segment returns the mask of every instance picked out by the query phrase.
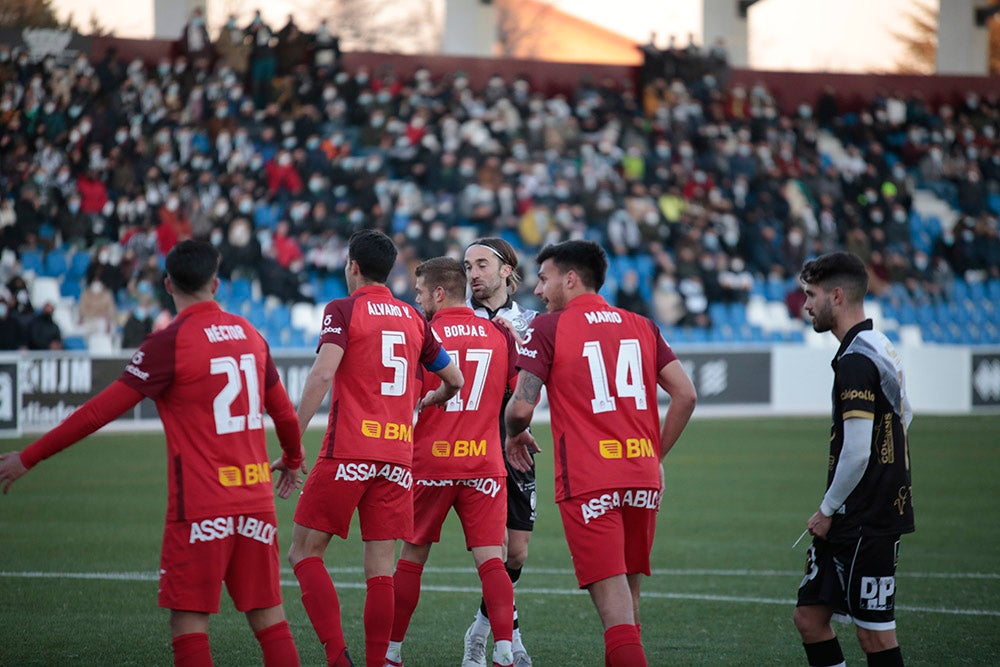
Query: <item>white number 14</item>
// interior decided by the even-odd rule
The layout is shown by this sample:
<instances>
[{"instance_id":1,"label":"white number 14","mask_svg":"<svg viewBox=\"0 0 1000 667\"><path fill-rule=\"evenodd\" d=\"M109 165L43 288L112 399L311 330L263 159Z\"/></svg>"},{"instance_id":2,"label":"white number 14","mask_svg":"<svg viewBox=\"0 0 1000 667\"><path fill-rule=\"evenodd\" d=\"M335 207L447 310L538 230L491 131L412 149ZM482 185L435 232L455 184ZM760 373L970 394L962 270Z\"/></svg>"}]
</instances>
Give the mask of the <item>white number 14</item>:
<instances>
[{"instance_id":1,"label":"white number 14","mask_svg":"<svg viewBox=\"0 0 1000 667\"><path fill-rule=\"evenodd\" d=\"M615 391L618 398L634 398L638 410L645 410L647 404L645 387L643 381L641 353L638 339L624 339L620 341L615 370ZM587 341L583 347L583 355L588 361L594 393L594 397L591 402L593 412L597 414L616 410L616 397L611 395L600 341Z\"/></svg>"}]
</instances>

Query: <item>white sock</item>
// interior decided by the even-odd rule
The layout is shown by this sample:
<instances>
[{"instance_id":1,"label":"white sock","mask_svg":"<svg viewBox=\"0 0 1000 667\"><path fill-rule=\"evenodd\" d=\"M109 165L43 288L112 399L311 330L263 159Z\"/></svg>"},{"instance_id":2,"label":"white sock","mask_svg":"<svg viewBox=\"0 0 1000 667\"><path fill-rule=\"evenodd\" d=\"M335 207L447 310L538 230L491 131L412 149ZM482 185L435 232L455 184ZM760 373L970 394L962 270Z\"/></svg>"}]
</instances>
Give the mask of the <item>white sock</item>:
<instances>
[{"instance_id":1,"label":"white sock","mask_svg":"<svg viewBox=\"0 0 1000 667\"><path fill-rule=\"evenodd\" d=\"M388 647L385 658L394 662L401 662L401 650L402 642L390 641Z\"/></svg>"},{"instance_id":2,"label":"white sock","mask_svg":"<svg viewBox=\"0 0 1000 667\"><path fill-rule=\"evenodd\" d=\"M482 614L481 610L477 610L473 625L473 633L480 635L489 635L491 628L490 622L488 618Z\"/></svg>"},{"instance_id":3,"label":"white sock","mask_svg":"<svg viewBox=\"0 0 1000 667\"><path fill-rule=\"evenodd\" d=\"M521 633L520 628L514 628L513 632L512 643L513 650L526 651L522 642Z\"/></svg>"},{"instance_id":4,"label":"white sock","mask_svg":"<svg viewBox=\"0 0 1000 667\"><path fill-rule=\"evenodd\" d=\"M496 641L494 645L493 662L502 665L508 665L512 664L513 655L511 642L504 640Z\"/></svg>"}]
</instances>

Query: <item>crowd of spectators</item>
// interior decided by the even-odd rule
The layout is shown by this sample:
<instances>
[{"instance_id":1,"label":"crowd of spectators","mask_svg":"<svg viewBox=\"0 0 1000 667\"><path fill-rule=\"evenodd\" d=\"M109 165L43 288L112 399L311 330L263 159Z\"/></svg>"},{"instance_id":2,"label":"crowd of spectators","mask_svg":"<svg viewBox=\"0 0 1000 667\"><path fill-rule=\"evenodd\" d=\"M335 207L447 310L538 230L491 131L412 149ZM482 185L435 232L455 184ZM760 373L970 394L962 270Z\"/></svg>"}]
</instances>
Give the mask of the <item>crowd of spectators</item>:
<instances>
[{"instance_id":1,"label":"crowd of spectators","mask_svg":"<svg viewBox=\"0 0 1000 667\"><path fill-rule=\"evenodd\" d=\"M808 256L842 247L856 252L870 265L875 293L900 285L918 298L942 298L953 275L973 282L1000 277L996 200L1000 181L999 100L967 96L961 103L933 108L917 94L878 96L862 112L842 112L836 92L827 90L814 104L785 114L764 86L728 87L713 72L651 77L639 89L624 81L581 79L571 94L544 95L532 89L530 77L494 78L475 91L462 71L436 77L423 67L405 76L391 70L342 70L339 47L324 24L316 34L302 33L292 21L275 32L257 14L248 27L229 21L212 42L198 13L186 28L176 57L153 63L121 61L113 49L93 61L83 54L64 64L51 57L34 63L25 52L0 45L0 251L17 254L67 247L93 254L78 305L81 327L119 330L128 346L169 319L170 300L162 291L162 257L180 238L206 239L221 248L223 277L256 279L263 294L285 303L314 300L315 281L342 272L348 236L359 228L379 228L393 236L403 251L389 285L401 298L410 298L409 265L437 254L460 256L465 243L480 235L503 235L521 251L526 279L519 297L531 303L534 252L544 244L572 238L598 239L613 257L608 296L667 325L711 327L710 303L745 302L758 284L790 282ZM50 304L29 304L18 262L3 261L0 268L0 342L35 349L57 346L42 321ZM914 188L931 189L959 211L958 223L920 236L911 227ZM837 150L820 150L824 132L836 138ZM9 319L20 320L17 337L7 334Z\"/></svg>"}]
</instances>

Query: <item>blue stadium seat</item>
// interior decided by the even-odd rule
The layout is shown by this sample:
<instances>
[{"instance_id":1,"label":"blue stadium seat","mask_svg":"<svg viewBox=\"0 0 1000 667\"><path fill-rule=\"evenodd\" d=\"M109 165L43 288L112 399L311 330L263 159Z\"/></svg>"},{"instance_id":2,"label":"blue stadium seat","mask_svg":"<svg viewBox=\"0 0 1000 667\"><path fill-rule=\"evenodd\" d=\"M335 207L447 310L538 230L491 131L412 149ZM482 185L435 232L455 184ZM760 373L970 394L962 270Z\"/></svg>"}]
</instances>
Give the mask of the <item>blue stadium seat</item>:
<instances>
[{"instance_id":1,"label":"blue stadium seat","mask_svg":"<svg viewBox=\"0 0 1000 667\"><path fill-rule=\"evenodd\" d=\"M734 325L739 325L747 322L746 305L740 302L733 302L728 304L729 322Z\"/></svg>"},{"instance_id":2,"label":"blue stadium seat","mask_svg":"<svg viewBox=\"0 0 1000 667\"><path fill-rule=\"evenodd\" d=\"M44 271L46 276L57 277L63 276L68 273L69 265L66 255L62 250L54 249L48 252L44 259Z\"/></svg>"},{"instance_id":3,"label":"blue stadium seat","mask_svg":"<svg viewBox=\"0 0 1000 667\"><path fill-rule=\"evenodd\" d=\"M987 205L990 210L997 215L1000 215L1000 193L989 193L987 201Z\"/></svg>"},{"instance_id":4,"label":"blue stadium seat","mask_svg":"<svg viewBox=\"0 0 1000 667\"><path fill-rule=\"evenodd\" d=\"M987 282L986 289L987 293L991 301L995 303L1000 303L1000 279L991 279Z\"/></svg>"},{"instance_id":5,"label":"blue stadium seat","mask_svg":"<svg viewBox=\"0 0 1000 667\"><path fill-rule=\"evenodd\" d=\"M894 329L887 329L883 332L891 342L895 344L899 344L900 340L900 336L898 330Z\"/></svg>"},{"instance_id":6,"label":"blue stadium seat","mask_svg":"<svg viewBox=\"0 0 1000 667\"><path fill-rule=\"evenodd\" d=\"M291 318L290 307L285 304L278 304L267 313L267 322L272 326L282 328L291 328Z\"/></svg>"},{"instance_id":7,"label":"blue stadium seat","mask_svg":"<svg viewBox=\"0 0 1000 667\"><path fill-rule=\"evenodd\" d=\"M38 251L30 250L25 250L21 252L20 259L23 272L32 271L38 275L42 275L44 271L44 266L42 254Z\"/></svg>"},{"instance_id":8,"label":"blue stadium seat","mask_svg":"<svg viewBox=\"0 0 1000 667\"><path fill-rule=\"evenodd\" d=\"M85 338L78 336L68 336L63 339L63 346L65 350L87 350L87 342Z\"/></svg>"},{"instance_id":9,"label":"blue stadium seat","mask_svg":"<svg viewBox=\"0 0 1000 667\"><path fill-rule=\"evenodd\" d=\"M348 295L346 283L344 279L336 275L328 275L322 279L319 295L321 301L329 301L338 298L342 298Z\"/></svg>"},{"instance_id":10,"label":"blue stadium seat","mask_svg":"<svg viewBox=\"0 0 1000 667\"><path fill-rule=\"evenodd\" d=\"M900 305L895 318L902 325L910 325L917 324L918 322L917 310L911 303L904 303Z\"/></svg>"},{"instance_id":11,"label":"blue stadium seat","mask_svg":"<svg viewBox=\"0 0 1000 667\"><path fill-rule=\"evenodd\" d=\"M983 282L979 281L968 283L968 297L977 301L987 299L987 295L986 288Z\"/></svg>"},{"instance_id":12,"label":"blue stadium seat","mask_svg":"<svg viewBox=\"0 0 1000 667\"><path fill-rule=\"evenodd\" d=\"M70 297L75 299L79 299L82 293L82 281L78 279L73 279L68 277L60 283L60 292L63 297Z\"/></svg>"},{"instance_id":13,"label":"blue stadium seat","mask_svg":"<svg viewBox=\"0 0 1000 667\"><path fill-rule=\"evenodd\" d=\"M708 309L708 313L713 325L718 326L726 325L730 323L729 314L726 304L719 302L714 302L709 304Z\"/></svg>"},{"instance_id":14,"label":"blue stadium seat","mask_svg":"<svg viewBox=\"0 0 1000 667\"><path fill-rule=\"evenodd\" d=\"M784 302L787 291L785 285L782 281L774 280L769 280L766 282L765 291L767 300L772 301L779 301Z\"/></svg>"},{"instance_id":15,"label":"blue stadium seat","mask_svg":"<svg viewBox=\"0 0 1000 667\"><path fill-rule=\"evenodd\" d=\"M250 279L240 278L231 280L230 285L230 289L229 298L238 301L250 301L252 298L252 285Z\"/></svg>"},{"instance_id":16,"label":"blue stadium seat","mask_svg":"<svg viewBox=\"0 0 1000 667\"><path fill-rule=\"evenodd\" d=\"M952 299L959 300L968 299L970 295L970 289L968 284L964 280L956 278L952 282Z\"/></svg>"},{"instance_id":17,"label":"blue stadium seat","mask_svg":"<svg viewBox=\"0 0 1000 667\"><path fill-rule=\"evenodd\" d=\"M70 278L81 279L85 276L91 260L90 254L84 251L76 251L71 255L67 275Z\"/></svg>"}]
</instances>

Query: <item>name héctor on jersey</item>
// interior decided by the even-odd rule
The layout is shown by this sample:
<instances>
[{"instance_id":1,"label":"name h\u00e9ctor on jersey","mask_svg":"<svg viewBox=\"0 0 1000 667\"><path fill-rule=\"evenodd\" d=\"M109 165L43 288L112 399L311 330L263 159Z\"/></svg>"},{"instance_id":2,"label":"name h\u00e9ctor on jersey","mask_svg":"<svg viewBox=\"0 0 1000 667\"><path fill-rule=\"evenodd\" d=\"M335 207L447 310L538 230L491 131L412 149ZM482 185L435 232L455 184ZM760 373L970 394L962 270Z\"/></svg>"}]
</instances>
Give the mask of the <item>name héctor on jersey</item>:
<instances>
[{"instance_id":1,"label":"name h\u00e9ctor on jersey","mask_svg":"<svg viewBox=\"0 0 1000 667\"><path fill-rule=\"evenodd\" d=\"M214 325L203 329L210 343L216 343L233 340L247 340L247 336L245 331L241 325Z\"/></svg>"}]
</instances>

